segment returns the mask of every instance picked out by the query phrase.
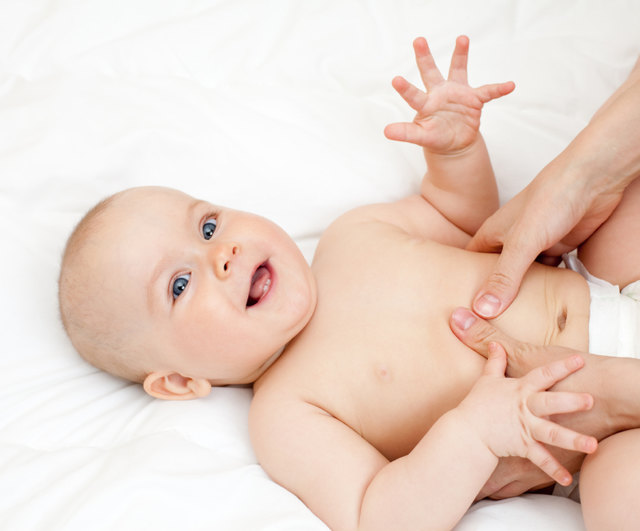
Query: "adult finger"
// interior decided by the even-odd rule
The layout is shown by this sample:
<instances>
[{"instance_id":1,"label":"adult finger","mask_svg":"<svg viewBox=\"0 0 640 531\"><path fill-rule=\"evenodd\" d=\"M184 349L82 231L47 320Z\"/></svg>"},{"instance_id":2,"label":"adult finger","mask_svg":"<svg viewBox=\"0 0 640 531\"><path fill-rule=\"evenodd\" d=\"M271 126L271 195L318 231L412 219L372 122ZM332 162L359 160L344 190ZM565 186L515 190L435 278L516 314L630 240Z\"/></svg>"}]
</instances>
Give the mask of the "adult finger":
<instances>
[{"instance_id":1,"label":"adult finger","mask_svg":"<svg viewBox=\"0 0 640 531\"><path fill-rule=\"evenodd\" d=\"M479 319L476 315L466 308L459 307L452 312L450 319L450 327L455 336L467 346L488 359L489 355L489 345L494 342L502 346L503 349L510 352L517 347L518 342L505 334L486 321Z\"/></svg>"},{"instance_id":2,"label":"adult finger","mask_svg":"<svg viewBox=\"0 0 640 531\"><path fill-rule=\"evenodd\" d=\"M474 311L483 318L490 319L499 316L513 301L517 294L524 275L537 256L540 250L534 247L528 247L520 243L514 243L514 239L506 240L492 271L480 288L472 304ZM521 241L528 241L525 236Z\"/></svg>"},{"instance_id":3,"label":"adult finger","mask_svg":"<svg viewBox=\"0 0 640 531\"><path fill-rule=\"evenodd\" d=\"M479 252L501 252L491 273L479 289L472 305L473 309L484 318L495 318L508 307L516 296L524 274L536 257L544 249L543 241L546 236L545 226L531 222L539 218L531 214L529 195L526 188L486 220L479 229L466 247L467 250ZM525 224L524 219L528 220Z\"/></svg>"},{"instance_id":4,"label":"adult finger","mask_svg":"<svg viewBox=\"0 0 640 531\"><path fill-rule=\"evenodd\" d=\"M509 483L497 491L488 494L489 499L498 500L515 497L533 489L531 487L540 488L550 482L545 473L539 472L541 482L531 484L518 480Z\"/></svg>"}]
</instances>

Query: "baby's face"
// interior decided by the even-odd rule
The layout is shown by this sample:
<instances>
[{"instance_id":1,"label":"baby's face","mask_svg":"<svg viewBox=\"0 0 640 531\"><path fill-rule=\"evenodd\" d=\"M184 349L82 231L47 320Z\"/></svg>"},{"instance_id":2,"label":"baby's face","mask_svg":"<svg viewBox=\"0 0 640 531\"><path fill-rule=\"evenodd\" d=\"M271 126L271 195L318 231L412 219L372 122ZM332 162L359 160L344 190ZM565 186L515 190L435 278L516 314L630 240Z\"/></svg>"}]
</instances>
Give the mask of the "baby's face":
<instances>
[{"instance_id":1,"label":"baby's face","mask_svg":"<svg viewBox=\"0 0 640 531\"><path fill-rule=\"evenodd\" d=\"M314 311L316 300L316 286L310 268L293 240L277 225L259 216L212 205L177 191L163 188L141 188L128 191L112 205L98 235L100 245L96 249L96 272L111 289L105 290L105 303L121 317L136 324L136 343L145 351L152 371L175 371L190 377L206 378L214 384L249 383L258 377L272 356L304 327Z\"/></svg>"}]
</instances>

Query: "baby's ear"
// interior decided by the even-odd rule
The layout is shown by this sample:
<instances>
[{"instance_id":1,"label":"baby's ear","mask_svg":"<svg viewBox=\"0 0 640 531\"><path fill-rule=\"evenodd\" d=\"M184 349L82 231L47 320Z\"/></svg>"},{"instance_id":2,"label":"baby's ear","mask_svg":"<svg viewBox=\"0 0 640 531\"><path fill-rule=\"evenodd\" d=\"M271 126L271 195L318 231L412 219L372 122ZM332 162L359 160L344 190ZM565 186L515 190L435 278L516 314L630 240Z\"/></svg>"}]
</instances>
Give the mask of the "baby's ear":
<instances>
[{"instance_id":1,"label":"baby's ear","mask_svg":"<svg viewBox=\"0 0 640 531\"><path fill-rule=\"evenodd\" d=\"M178 373L170 371L162 371L149 374L145 379L143 385L145 391L153 397L168 400L185 400L203 397L208 395L211 390L211 385L208 380L201 378L196 378L186 377Z\"/></svg>"}]
</instances>

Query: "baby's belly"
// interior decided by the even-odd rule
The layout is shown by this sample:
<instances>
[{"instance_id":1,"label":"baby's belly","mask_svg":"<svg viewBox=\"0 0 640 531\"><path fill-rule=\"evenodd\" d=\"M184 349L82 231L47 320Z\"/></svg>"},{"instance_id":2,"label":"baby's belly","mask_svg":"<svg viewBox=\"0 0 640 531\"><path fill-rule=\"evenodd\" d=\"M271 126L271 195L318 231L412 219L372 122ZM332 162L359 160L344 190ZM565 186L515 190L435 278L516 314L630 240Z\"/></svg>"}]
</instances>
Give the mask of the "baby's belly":
<instances>
[{"instance_id":1,"label":"baby's belly","mask_svg":"<svg viewBox=\"0 0 640 531\"><path fill-rule=\"evenodd\" d=\"M551 268L534 263L522 283L517 299L500 318L494 320L494 324L521 341L542 345L559 345L583 351L588 351L588 332L590 295L587 283L579 274L565 269Z\"/></svg>"},{"instance_id":2,"label":"baby's belly","mask_svg":"<svg viewBox=\"0 0 640 531\"><path fill-rule=\"evenodd\" d=\"M296 357L303 365L306 358L314 368L300 366L300 371L315 376L304 384L311 392L310 399L359 433L390 460L408 454L438 418L462 400L481 373L486 360L457 340L448 327L449 316L456 306L470 306L471 299L495 261L495 256L457 251L456 260L441 260L448 266L440 272L434 264L428 274L411 275L411 264L391 282L377 283L374 297L362 291L370 279L349 282L321 297L312 325L294 348L301 351ZM580 275L536 265L526 276L517 300L494 324L515 338L536 344L558 344L584 350L588 347L588 322L589 292ZM318 378L328 384L319 386Z\"/></svg>"}]
</instances>

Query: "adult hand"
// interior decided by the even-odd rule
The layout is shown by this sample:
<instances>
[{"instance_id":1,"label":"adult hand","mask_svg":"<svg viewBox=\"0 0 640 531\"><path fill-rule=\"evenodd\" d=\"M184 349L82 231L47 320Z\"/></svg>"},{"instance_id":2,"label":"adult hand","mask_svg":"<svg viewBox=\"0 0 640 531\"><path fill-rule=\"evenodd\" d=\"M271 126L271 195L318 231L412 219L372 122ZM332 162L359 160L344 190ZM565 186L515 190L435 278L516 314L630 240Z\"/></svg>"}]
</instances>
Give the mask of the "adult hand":
<instances>
[{"instance_id":1,"label":"adult hand","mask_svg":"<svg viewBox=\"0 0 640 531\"><path fill-rule=\"evenodd\" d=\"M456 408L457 415L462 415L466 425L472 427L477 438L497 457L517 456L527 458L550 477L562 485L568 485L572 482L571 473L556 459L545 445L592 454L598 446L595 438L564 427L551 420L552 416L592 409L593 399L588 393L556 392L547 390L583 367L585 361L577 355L536 368L519 378L504 378L508 360L504 349L494 342L489 344L489 355L482 374L468 394Z\"/></svg>"},{"instance_id":2,"label":"adult hand","mask_svg":"<svg viewBox=\"0 0 640 531\"><path fill-rule=\"evenodd\" d=\"M527 492L539 490L554 485L546 474L528 459L517 457L499 458L498 464L491 476L476 497L476 501L486 498L501 499L518 496ZM557 460L564 464L567 469L575 473L579 470L585 455L580 453L563 450L555 449L553 453Z\"/></svg>"},{"instance_id":3,"label":"adult hand","mask_svg":"<svg viewBox=\"0 0 640 531\"><path fill-rule=\"evenodd\" d=\"M520 193L484 222L468 246L468 250L489 252L502 251L493 271L483 284L473 302L473 309L484 318L495 318L508 307L516 296L522 279L529 266L540 253L556 257L575 248L592 234L608 217L619 202L626 186L640 175L640 129L637 125L640 120L640 58L626 80L600 108L589 123L559 156L555 159Z\"/></svg>"},{"instance_id":4,"label":"adult hand","mask_svg":"<svg viewBox=\"0 0 640 531\"><path fill-rule=\"evenodd\" d=\"M572 172L570 168L562 169L563 160L556 159L549 165L522 191L486 220L467 246L468 250L483 252L501 252L493 270L480 289L473 302L473 309L483 318L492 318L498 316L509 306L516 296L523 277L533 261L543 252L548 257L557 257L574 249L585 240L608 218L622 198L624 187L618 186L599 192L590 181Z\"/></svg>"},{"instance_id":5,"label":"adult hand","mask_svg":"<svg viewBox=\"0 0 640 531\"><path fill-rule=\"evenodd\" d=\"M521 377L537 367L578 354L587 359L592 359L593 355L557 345L540 346L518 341L495 327L490 323L479 318L469 310L465 308L458 308L452 313L449 324L452 331L461 342L487 359L489 355L489 345L493 342L502 346L506 352L508 362L506 375L513 378Z\"/></svg>"},{"instance_id":6,"label":"adult hand","mask_svg":"<svg viewBox=\"0 0 640 531\"><path fill-rule=\"evenodd\" d=\"M507 353L508 363L506 374L511 377L521 377L536 367L569 357L578 353L584 358L592 360L593 355L558 346L538 346L518 341L507 335L489 323L479 318L466 308L458 308L451 314L450 327L453 333L466 345L485 357L489 357L489 344L493 342L503 346ZM516 496L528 491L542 488L552 484L544 472L528 460L517 457L506 457L499 460L498 465L478 495L476 499L488 497L498 499ZM585 455L572 451L553 448L552 455L572 473L579 470ZM593 429L593 425L586 425L583 420L573 427L584 432L586 427ZM602 436L608 434L594 429L594 433ZM576 388L581 390L582 385L578 384ZM577 390L570 387L569 390Z\"/></svg>"}]
</instances>

